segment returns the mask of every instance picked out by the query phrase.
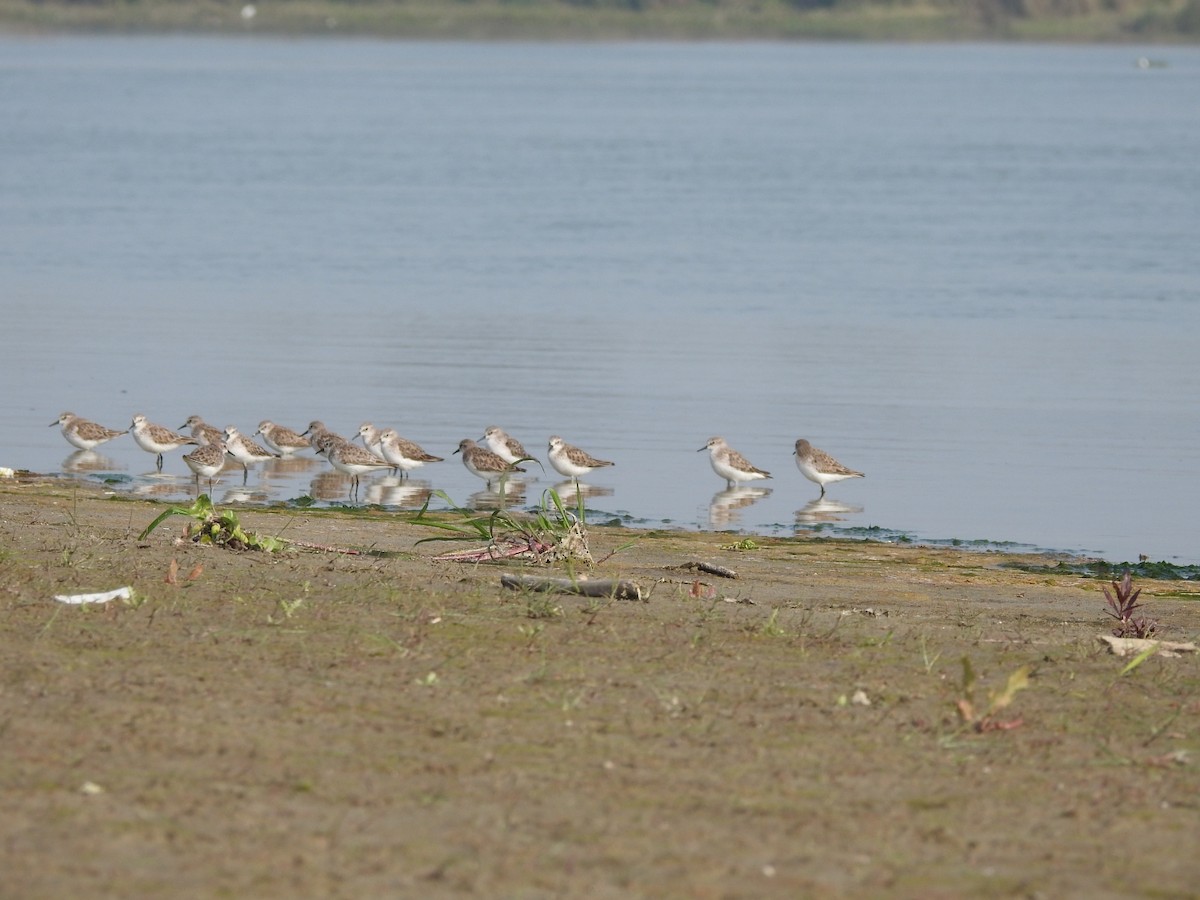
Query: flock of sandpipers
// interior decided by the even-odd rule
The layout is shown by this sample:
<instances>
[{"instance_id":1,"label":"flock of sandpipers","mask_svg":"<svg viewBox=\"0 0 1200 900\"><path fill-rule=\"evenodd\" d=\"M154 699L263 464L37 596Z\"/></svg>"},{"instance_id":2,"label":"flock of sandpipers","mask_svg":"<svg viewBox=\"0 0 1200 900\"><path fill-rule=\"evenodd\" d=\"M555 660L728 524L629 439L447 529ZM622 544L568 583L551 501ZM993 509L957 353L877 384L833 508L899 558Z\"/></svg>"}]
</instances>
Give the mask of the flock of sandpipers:
<instances>
[{"instance_id":1,"label":"flock of sandpipers","mask_svg":"<svg viewBox=\"0 0 1200 900\"><path fill-rule=\"evenodd\" d=\"M201 477L207 479L210 487L230 456L244 467L243 483L252 464L310 449L326 457L335 469L351 478L351 497L357 492L360 475L387 469L403 476L425 464L444 460L397 434L394 428L381 429L364 422L352 440L333 432L316 419L301 433L268 420L261 422L253 437L262 436L264 447L232 426L220 430L193 414L176 430L149 422L143 414L135 415L129 428L122 430L109 428L65 411L51 426L58 425L70 445L86 451L128 432L140 448L155 455L157 468L161 472L165 453L193 444L197 448L182 457L195 476L198 489ZM489 426L479 440L463 439L456 450L467 469L490 485L525 470L520 463L534 459L519 442L497 426ZM794 454L799 472L818 485L824 498L826 485L849 478L864 477L864 473L846 467L802 438L795 442ZM709 450L711 467L730 486L771 477L768 471L755 467L721 437L711 437L699 451ZM555 471L574 480L614 463L597 458L553 435L548 444L548 458Z\"/></svg>"}]
</instances>

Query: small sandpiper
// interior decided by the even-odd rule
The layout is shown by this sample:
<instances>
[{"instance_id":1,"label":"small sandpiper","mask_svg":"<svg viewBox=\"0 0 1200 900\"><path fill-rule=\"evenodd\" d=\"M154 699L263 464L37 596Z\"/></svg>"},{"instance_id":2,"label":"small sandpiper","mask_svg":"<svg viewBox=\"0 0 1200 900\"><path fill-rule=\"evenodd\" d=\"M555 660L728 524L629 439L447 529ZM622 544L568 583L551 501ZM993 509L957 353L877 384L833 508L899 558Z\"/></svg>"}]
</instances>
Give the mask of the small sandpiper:
<instances>
[{"instance_id":1,"label":"small sandpiper","mask_svg":"<svg viewBox=\"0 0 1200 900\"><path fill-rule=\"evenodd\" d=\"M864 473L848 468L823 451L812 446L810 442L804 439L797 439L794 452L798 469L806 478L818 484L821 490L820 496L824 498L827 484L855 477L865 477Z\"/></svg>"},{"instance_id":2,"label":"small sandpiper","mask_svg":"<svg viewBox=\"0 0 1200 900\"><path fill-rule=\"evenodd\" d=\"M71 412L63 412L55 422L50 423L49 427L60 426L64 438L73 446L81 450L90 450L97 446L128 432L126 431L111 429L91 421L83 419Z\"/></svg>"},{"instance_id":3,"label":"small sandpiper","mask_svg":"<svg viewBox=\"0 0 1200 900\"><path fill-rule=\"evenodd\" d=\"M549 459L553 468L565 477L577 479L601 467L614 466L613 462L596 459L578 447L568 444L560 436L550 436L548 450Z\"/></svg>"},{"instance_id":4,"label":"small sandpiper","mask_svg":"<svg viewBox=\"0 0 1200 900\"><path fill-rule=\"evenodd\" d=\"M144 450L156 455L157 470L161 472L163 465L163 454L186 445L196 445L201 443L195 438L177 433L165 427L148 422L143 414L134 415L129 431L138 445Z\"/></svg>"},{"instance_id":5,"label":"small sandpiper","mask_svg":"<svg viewBox=\"0 0 1200 900\"><path fill-rule=\"evenodd\" d=\"M485 480L489 488L493 481L512 473L520 473L526 471L512 464L490 450L478 446L474 440L464 439L453 453L461 453L464 465L473 474Z\"/></svg>"},{"instance_id":6,"label":"small sandpiper","mask_svg":"<svg viewBox=\"0 0 1200 900\"><path fill-rule=\"evenodd\" d=\"M191 415L179 430L189 429L190 435L198 440L200 444L212 443L224 440L224 436L220 429L208 424L198 415Z\"/></svg>"},{"instance_id":7,"label":"small sandpiper","mask_svg":"<svg viewBox=\"0 0 1200 900\"><path fill-rule=\"evenodd\" d=\"M498 456L505 462L509 464L514 464L523 459L533 458L525 450L521 443L497 426L490 426L486 429L482 439L487 445L491 452Z\"/></svg>"},{"instance_id":8,"label":"small sandpiper","mask_svg":"<svg viewBox=\"0 0 1200 900\"><path fill-rule=\"evenodd\" d=\"M341 443L350 443L345 438L338 434L329 430L321 420L314 420L302 434L307 437L309 444L316 453L320 454L326 451L328 447Z\"/></svg>"},{"instance_id":9,"label":"small sandpiper","mask_svg":"<svg viewBox=\"0 0 1200 900\"><path fill-rule=\"evenodd\" d=\"M351 440L360 440L365 448L376 455L381 455L381 439L382 429L375 427L370 421L362 423L357 431L355 437Z\"/></svg>"},{"instance_id":10,"label":"small sandpiper","mask_svg":"<svg viewBox=\"0 0 1200 900\"><path fill-rule=\"evenodd\" d=\"M735 482L743 482L771 478L770 473L753 466L738 452L730 448L723 437L715 436L709 439L704 446L697 451L709 450L711 467L718 475L726 480L729 488L733 487Z\"/></svg>"},{"instance_id":11,"label":"small sandpiper","mask_svg":"<svg viewBox=\"0 0 1200 900\"><path fill-rule=\"evenodd\" d=\"M351 476L351 499L358 493L360 475L385 468L392 468L390 463L370 452L334 435L318 452L324 453L336 470Z\"/></svg>"},{"instance_id":12,"label":"small sandpiper","mask_svg":"<svg viewBox=\"0 0 1200 900\"><path fill-rule=\"evenodd\" d=\"M262 435L267 446L284 456L289 456L298 451L310 447L309 441L302 435L291 429L268 420L264 420L260 424L254 436Z\"/></svg>"},{"instance_id":13,"label":"small sandpiper","mask_svg":"<svg viewBox=\"0 0 1200 900\"><path fill-rule=\"evenodd\" d=\"M192 470L196 478L197 493L199 489L199 480L202 475L208 480L209 490L211 494L214 477L224 468L226 452L226 447L223 441L217 440L202 445L197 449L182 457L187 466Z\"/></svg>"},{"instance_id":14,"label":"small sandpiper","mask_svg":"<svg viewBox=\"0 0 1200 900\"><path fill-rule=\"evenodd\" d=\"M225 430L224 434L227 453L243 465L244 473L243 484L248 480L248 465L270 459L278 458L278 454L265 448L244 435L234 426L230 425Z\"/></svg>"},{"instance_id":15,"label":"small sandpiper","mask_svg":"<svg viewBox=\"0 0 1200 900\"><path fill-rule=\"evenodd\" d=\"M429 462L443 461L443 458L428 453L417 444L398 435L394 428L386 428L380 434L380 447L383 458L402 473L407 473Z\"/></svg>"}]
</instances>

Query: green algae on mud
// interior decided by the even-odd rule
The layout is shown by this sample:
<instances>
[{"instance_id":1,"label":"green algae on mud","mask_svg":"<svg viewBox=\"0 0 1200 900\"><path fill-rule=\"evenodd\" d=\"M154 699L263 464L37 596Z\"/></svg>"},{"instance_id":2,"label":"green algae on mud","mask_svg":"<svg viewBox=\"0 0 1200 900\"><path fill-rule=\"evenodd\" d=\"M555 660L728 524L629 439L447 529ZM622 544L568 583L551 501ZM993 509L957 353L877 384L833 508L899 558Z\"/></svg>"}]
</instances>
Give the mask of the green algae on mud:
<instances>
[{"instance_id":1,"label":"green algae on mud","mask_svg":"<svg viewBox=\"0 0 1200 900\"><path fill-rule=\"evenodd\" d=\"M244 528L330 546L387 550L387 557L311 552L235 552L181 541L165 525L140 542L137 536L165 507L52 482L0 483L0 608L3 819L0 858L8 891L28 897L85 893L298 896L427 894L642 896L795 896L799 894L1188 895L1199 873L1193 847L1199 816L1200 680L1195 659L1149 659L1129 673L1095 641L1107 629L1099 580L1074 573L1028 573L1003 566L1035 557L860 542L758 538L753 549L731 550L728 535L591 529L595 555L637 539L595 570L649 585L647 603L556 597L555 610L533 610L530 597L500 587L501 566L437 563L421 529L392 514L238 508ZM1003 713L1013 729L978 734L958 720L967 658L978 703L1027 666L1030 681ZM1159 593L1200 591L1189 582L1137 582L1168 639L1196 638L1195 603ZM141 602L80 609L54 603L53 593L133 585ZM711 578L684 565L699 558L737 570L738 579ZM171 561L197 578L165 583Z\"/></svg>"}]
</instances>

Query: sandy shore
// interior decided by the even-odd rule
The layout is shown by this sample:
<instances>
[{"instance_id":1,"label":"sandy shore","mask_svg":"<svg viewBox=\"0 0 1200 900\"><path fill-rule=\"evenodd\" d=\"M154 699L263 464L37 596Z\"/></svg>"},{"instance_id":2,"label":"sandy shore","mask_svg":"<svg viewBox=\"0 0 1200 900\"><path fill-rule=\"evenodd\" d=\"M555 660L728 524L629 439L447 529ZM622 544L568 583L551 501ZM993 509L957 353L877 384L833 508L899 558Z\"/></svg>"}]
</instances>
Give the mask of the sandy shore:
<instances>
[{"instance_id":1,"label":"sandy shore","mask_svg":"<svg viewBox=\"0 0 1200 900\"><path fill-rule=\"evenodd\" d=\"M245 529L345 551L236 552L181 540L185 519L171 519L143 540L137 535L165 508L63 481L0 480L0 602L3 648L0 861L11 896L488 896L1193 896L1200 870L1193 848L1200 828L1200 675L1195 657L1147 659L1129 671L1096 640L1109 629L1099 582L1072 574L1032 574L1015 567L1047 559L830 540L758 539L735 550L731 536L589 528L596 576L637 581L649 596L644 602L510 591L499 584L502 573L563 575L563 567L436 562L445 545L417 543L432 532L380 511L237 510ZM1196 640L1200 584L1138 581L1163 638ZM94 606L64 606L52 596L131 586L133 599ZM1030 683L988 717L989 700L1022 672ZM688 567L699 561L735 570L735 580Z\"/></svg>"}]
</instances>

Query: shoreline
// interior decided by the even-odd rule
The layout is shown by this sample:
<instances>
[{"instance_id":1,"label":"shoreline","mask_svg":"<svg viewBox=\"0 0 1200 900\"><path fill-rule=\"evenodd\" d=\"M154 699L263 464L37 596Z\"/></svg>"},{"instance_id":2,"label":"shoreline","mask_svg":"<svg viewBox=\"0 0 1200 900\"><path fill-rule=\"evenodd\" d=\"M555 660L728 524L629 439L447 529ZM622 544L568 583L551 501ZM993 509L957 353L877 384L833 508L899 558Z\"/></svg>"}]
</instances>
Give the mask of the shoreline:
<instances>
[{"instance_id":1,"label":"shoreline","mask_svg":"<svg viewBox=\"0 0 1200 900\"><path fill-rule=\"evenodd\" d=\"M1172 581L1200 582L1200 564L1174 562L1144 558L1136 561L1111 559L1084 552L1041 547L1016 540L918 537L877 526L796 526L796 531L758 531L742 528L720 529L694 524L625 519L602 514L584 524L588 529L603 532L623 531L640 536L678 535L703 536L728 544L741 542L777 541L825 542L884 548L908 548L920 551L987 555L1020 560L1011 567L1030 574L1060 575L1113 580L1128 571L1133 577ZM417 510L367 503L354 506L330 502L310 505L278 500L264 504L234 503L215 504L218 509L229 509L241 514L270 513L297 515L375 517L409 526ZM190 501L139 497L114 485L94 482L66 473L40 473L18 469L10 479L0 478L0 486L20 484L55 492L60 486L114 502L144 503L160 511L168 507L188 505ZM448 509L430 508L432 516L449 516ZM524 516L529 512L521 505L513 509Z\"/></svg>"},{"instance_id":2,"label":"shoreline","mask_svg":"<svg viewBox=\"0 0 1200 900\"><path fill-rule=\"evenodd\" d=\"M927 42L1014 42L1190 45L1200 41L1200 12L1193 15L1187 7L1135 5L1120 12L1103 12L1065 16L990 16L925 5L798 9L785 3L769 2L757 6L689 4L632 10L539 2L517 5L498 3L419 3L247 2L148 2L97 4L0 0L0 33L7 36L102 35L234 35L283 38L329 36L438 41L602 41Z\"/></svg>"}]
</instances>

